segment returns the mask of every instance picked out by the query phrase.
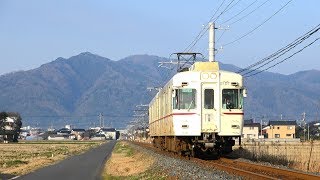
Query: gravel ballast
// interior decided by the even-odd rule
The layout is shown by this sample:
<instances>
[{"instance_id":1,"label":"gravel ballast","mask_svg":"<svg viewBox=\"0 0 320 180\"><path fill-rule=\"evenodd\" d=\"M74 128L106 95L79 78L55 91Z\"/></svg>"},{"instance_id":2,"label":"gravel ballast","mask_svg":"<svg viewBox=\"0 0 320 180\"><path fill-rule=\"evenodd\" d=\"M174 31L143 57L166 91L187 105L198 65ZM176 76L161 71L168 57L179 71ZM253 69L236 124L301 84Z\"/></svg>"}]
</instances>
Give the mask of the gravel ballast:
<instances>
[{"instance_id":1,"label":"gravel ballast","mask_svg":"<svg viewBox=\"0 0 320 180\"><path fill-rule=\"evenodd\" d=\"M156 153L151 150L132 144L132 147L138 151L154 157L155 161L152 168L161 171L169 177L174 177L180 179L241 179L241 177L237 177L233 175L231 175L226 172L219 170L202 167L191 162L186 159L178 159L160 154Z\"/></svg>"}]
</instances>

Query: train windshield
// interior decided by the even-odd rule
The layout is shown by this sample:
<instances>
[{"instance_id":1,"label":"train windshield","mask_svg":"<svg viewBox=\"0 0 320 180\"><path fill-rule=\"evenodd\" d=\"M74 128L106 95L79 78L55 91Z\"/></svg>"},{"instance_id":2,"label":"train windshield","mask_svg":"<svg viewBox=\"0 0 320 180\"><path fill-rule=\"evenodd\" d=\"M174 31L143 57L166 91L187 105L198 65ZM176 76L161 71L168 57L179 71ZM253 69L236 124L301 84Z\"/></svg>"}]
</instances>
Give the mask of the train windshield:
<instances>
[{"instance_id":1,"label":"train windshield","mask_svg":"<svg viewBox=\"0 0 320 180\"><path fill-rule=\"evenodd\" d=\"M204 92L204 108L207 109L214 109L214 90L212 89L205 89Z\"/></svg>"},{"instance_id":2,"label":"train windshield","mask_svg":"<svg viewBox=\"0 0 320 180\"><path fill-rule=\"evenodd\" d=\"M240 89L223 89L222 94L222 108L225 109L242 109L243 105L243 101L242 90Z\"/></svg>"},{"instance_id":3,"label":"train windshield","mask_svg":"<svg viewBox=\"0 0 320 180\"><path fill-rule=\"evenodd\" d=\"M175 93L176 93L174 97L173 98L173 109L195 109L196 107L196 89L184 88L186 89L176 89Z\"/></svg>"}]
</instances>

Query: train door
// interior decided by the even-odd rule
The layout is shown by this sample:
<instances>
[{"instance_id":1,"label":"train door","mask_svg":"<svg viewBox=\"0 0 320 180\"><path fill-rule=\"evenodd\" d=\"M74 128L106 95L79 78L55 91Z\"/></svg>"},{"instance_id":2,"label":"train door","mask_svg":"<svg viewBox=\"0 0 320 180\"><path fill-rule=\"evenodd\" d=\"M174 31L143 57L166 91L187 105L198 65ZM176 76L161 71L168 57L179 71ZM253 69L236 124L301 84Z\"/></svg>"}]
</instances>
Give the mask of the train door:
<instances>
[{"instance_id":1,"label":"train door","mask_svg":"<svg viewBox=\"0 0 320 180\"><path fill-rule=\"evenodd\" d=\"M202 101L201 109L202 107L201 117L202 121L201 126L202 132L216 132L218 129L216 121L217 122L218 121L217 114L217 110L218 104L215 103L215 98L216 100L218 91L216 87L216 83L202 83L202 99L201 103Z\"/></svg>"}]
</instances>

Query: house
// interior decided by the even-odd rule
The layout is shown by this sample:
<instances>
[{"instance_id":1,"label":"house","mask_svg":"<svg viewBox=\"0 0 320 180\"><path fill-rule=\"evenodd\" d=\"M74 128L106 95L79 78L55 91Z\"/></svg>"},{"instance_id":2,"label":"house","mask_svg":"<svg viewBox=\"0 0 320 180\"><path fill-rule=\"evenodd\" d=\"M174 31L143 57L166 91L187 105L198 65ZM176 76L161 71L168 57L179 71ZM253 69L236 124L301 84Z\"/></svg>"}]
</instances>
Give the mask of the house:
<instances>
[{"instance_id":1,"label":"house","mask_svg":"<svg viewBox=\"0 0 320 180\"><path fill-rule=\"evenodd\" d=\"M15 133L16 128L15 130L16 123L15 125L16 117L6 117L6 118L0 121L1 126L0 127L0 141L3 141L5 143L9 143L7 142L13 141Z\"/></svg>"},{"instance_id":2,"label":"house","mask_svg":"<svg viewBox=\"0 0 320 180\"><path fill-rule=\"evenodd\" d=\"M261 127L260 123L254 123L253 120L245 120L244 122L242 138L249 140L250 139L258 139L259 137L260 125Z\"/></svg>"},{"instance_id":3,"label":"house","mask_svg":"<svg viewBox=\"0 0 320 180\"><path fill-rule=\"evenodd\" d=\"M295 133L296 129L296 121L285 121L281 120L283 121L269 121L268 127L266 128L265 129L266 137L269 138L277 138L290 139L294 139L296 135Z\"/></svg>"},{"instance_id":4,"label":"house","mask_svg":"<svg viewBox=\"0 0 320 180\"><path fill-rule=\"evenodd\" d=\"M85 131L86 133L85 129L83 129L75 128L71 130L71 134L75 136L76 138L76 140L79 140L83 139L84 135Z\"/></svg>"},{"instance_id":5,"label":"house","mask_svg":"<svg viewBox=\"0 0 320 180\"><path fill-rule=\"evenodd\" d=\"M105 135L107 139L113 139L113 140L117 139L116 135L117 135L116 129L114 128L102 128L101 127L100 134L104 134Z\"/></svg>"},{"instance_id":6,"label":"house","mask_svg":"<svg viewBox=\"0 0 320 180\"><path fill-rule=\"evenodd\" d=\"M57 131L57 135L70 135L71 134L71 130L67 128L62 128Z\"/></svg>"}]
</instances>

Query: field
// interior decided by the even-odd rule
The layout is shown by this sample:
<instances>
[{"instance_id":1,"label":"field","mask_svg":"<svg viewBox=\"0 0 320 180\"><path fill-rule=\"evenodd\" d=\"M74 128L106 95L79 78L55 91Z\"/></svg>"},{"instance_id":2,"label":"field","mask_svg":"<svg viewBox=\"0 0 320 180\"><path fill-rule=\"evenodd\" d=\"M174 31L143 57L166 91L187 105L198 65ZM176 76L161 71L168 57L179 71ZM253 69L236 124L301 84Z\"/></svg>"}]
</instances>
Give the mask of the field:
<instances>
[{"instance_id":1,"label":"field","mask_svg":"<svg viewBox=\"0 0 320 180\"><path fill-rule=\"evenodd\" d=\"M311 172L320 173L320 141L316 141L312 142L297 142L293 143L279 142L263 142L243 143L242 146L243 150L238 148L233 152L236 153L241 157L252 160L257 161L262 161L269 162L273 164L277 164L287 166L291 168L304 171Z\"/></svg>"},{"instance_id":2,"label":"field","mask_svg":"<svg viewBox=\"0 0 320 180\"><path fill-rule=\"evenodd\" d=\"M65 141L61 142L52 142L45 141L41 142L25 142L9 144L0 144L0 174L8 174L21 175L26 174L35 170L42 167L55 163L69 156L79 154L91 148L98 146L102 142L69 142Z\"/></svg>"}]
</instances>

